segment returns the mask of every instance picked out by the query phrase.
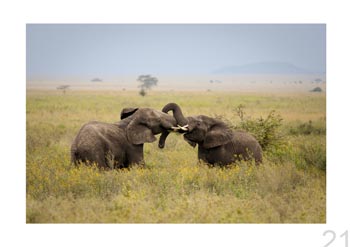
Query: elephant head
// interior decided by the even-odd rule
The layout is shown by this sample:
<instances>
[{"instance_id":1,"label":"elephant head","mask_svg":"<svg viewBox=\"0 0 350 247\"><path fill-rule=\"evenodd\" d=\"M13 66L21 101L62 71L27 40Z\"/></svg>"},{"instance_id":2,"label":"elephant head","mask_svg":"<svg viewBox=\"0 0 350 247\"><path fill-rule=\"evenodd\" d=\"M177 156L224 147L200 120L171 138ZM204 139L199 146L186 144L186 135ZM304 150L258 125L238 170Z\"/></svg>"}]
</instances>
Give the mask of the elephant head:
<instances>
[{"instance_id":1,"label":"elephant head","mask_svg":"<svg viewBox=\"0 0 350 247\"><path fill-rule=\"evenodd\" d=\"M186 117L183 116L181 109L177 104L173 103L169 103L161 110L164 112L173 111L173 113L178 125L178 132L184 133L184 139L193 147L195 147L197 143L203 145L204 148L212 148L218 146L224 145L230 141L230 137L226 132L230 130L227 127L222 121L202 115ZM160 138L158 147L162 148L164 147L166 138L169 132L163 132Z\"/></svg>"},{"instance_id":2,"label":"elephant head","mask_svg":"<svg viewBox=\"0 0 350 247\"><path fill-rule=\"evenodd\" d=\"M184 138L191 146L195 147L196 143L200 144L207 149L212 148L223 145L229 142L230 140L229 130L225 124L221 120L211 118L203 115L195 116L188 117L188 131L184 133Z\"/></svg>"},{"instance_id":3,"label":"elephant head","mask_svg":"<svg viewBox=\"0 0 350 247\"><path fill-rule=\"evenodd\" d=\"M148 142L154 142L156 139L154 135L168 131L173 130L174 126L176 126L176 119L168 114L153 109L147 108L125 108L120 112L121 119L127 122L126 131L127 137L129 141L133 144L140 144Z\"/></svg>"}]
</instances>

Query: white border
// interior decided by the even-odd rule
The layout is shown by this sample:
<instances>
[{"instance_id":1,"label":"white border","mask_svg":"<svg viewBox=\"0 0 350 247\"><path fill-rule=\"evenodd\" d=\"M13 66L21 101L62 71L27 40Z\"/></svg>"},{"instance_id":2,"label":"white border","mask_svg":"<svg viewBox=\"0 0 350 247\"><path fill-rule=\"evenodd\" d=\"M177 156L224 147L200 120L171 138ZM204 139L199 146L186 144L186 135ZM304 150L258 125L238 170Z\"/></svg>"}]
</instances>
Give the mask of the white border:
<instances>
[{"instance_id":1,"label":"white border","mask_svg":"<svg viewBox=\"0 0 350 247\"><path fill-rule=\"evenodd\" d=\"M349 20L348 7L344 1L308 1L302 0L280 1L275 0L215 1L138 1L73 1L69 0L53 1L20 1L12 0L2 5L0 30L2 34L0 48L1 60L1 82L3 87L1 91L1 139L2 168L0 174L1 202L0 217L1 231L0 246L60 246L64 245L87 246L120 246L124 245L175 246L296 246L324 246L331 237L322 235L327 230L333 230L339 235L349 228L349 203L348 194L349 184L348 133L349 119L349 76L348 72L349 62ZM238 224L208 225L128 225L124 224L104 225L25 225L25 58L25 23L151 23L327 23L327 29L327 182L327 224L294 224L272 225ZM333 246L345 246L339 236Z\"/></svg>"}]
</instances>

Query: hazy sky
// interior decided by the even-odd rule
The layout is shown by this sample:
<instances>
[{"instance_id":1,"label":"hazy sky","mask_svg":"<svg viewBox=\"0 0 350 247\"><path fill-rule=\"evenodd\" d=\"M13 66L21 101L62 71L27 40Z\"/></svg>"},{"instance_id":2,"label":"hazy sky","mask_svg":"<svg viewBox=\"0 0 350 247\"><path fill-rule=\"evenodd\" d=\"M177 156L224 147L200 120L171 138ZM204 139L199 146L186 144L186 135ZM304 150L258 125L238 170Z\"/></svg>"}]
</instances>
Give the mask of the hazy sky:
<instances>
[{"instance_id":1,"label":"hazy sky","mask_svg":"<svg viewBox=\"0 0 350 247\"><path fill-rule=\"evenodd\" d=\"M123 24L27 24L27 76L32 77L40 76L49 77L84 76L101 77L122 74L140 74L144 73L159 74L208 74L222 67L268 61L279 62L288 62L305 69L316 72L326 72L326 26L322 24L298 24L294 25L274 24L267 25L237 24L201 24L197 25L165 24L141 25Z\"/></svg>"}]
</instances>

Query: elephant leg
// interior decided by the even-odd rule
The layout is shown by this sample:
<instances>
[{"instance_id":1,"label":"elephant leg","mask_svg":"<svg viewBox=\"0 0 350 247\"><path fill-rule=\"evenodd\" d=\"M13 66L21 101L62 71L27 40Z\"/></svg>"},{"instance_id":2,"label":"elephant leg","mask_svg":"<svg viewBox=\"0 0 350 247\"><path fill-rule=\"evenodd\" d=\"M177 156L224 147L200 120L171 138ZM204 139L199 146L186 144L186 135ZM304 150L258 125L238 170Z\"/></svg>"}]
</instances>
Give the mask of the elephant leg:
<instances>
[{"instance_id":1,"label":"elephant leg","mask_svg":"<svg viewBox=\"0 0 350 247\"><path fill-rule=\"evenodd\" d=\"M135 164L143 166L145 166L145 164L143 154L142 155L138 154L131 154L133 155L129 155L128 158L127 165L129 166Z\"/></svg>"},{"instance_id":2,"label":"elephant leg","mask_svg":"<svg viewBox=\"0 0 350 247\"><path fill-rule=\"evenodd\" d=\"M208 149L205 149L201 147L198 150L198 158L210 164L224 166L228 164L233 163L235 160L233 156L232 155L232 151L228 145L222 145L224 146L220 146Z\"/></svg>"},{"instance_id":3,"label":"elephant leg","mask_svg":"<svg viewBox=\"0 0 350 247\"><path fill-rule=\"evenodd\" d=\"M95 163L99 168L108 168L105 157L105 152L103 148L101 147L96 147L95 145L95 147L87 149L83 149L81 152L81 157L84 157L82 161L92 165Z\"/></svg>"},{"instance_id":4,"label":"elephant leg","mask_svg":"<svg viewBox=\"0 0 350 247\"><path fill-rule=\"evenodd\" d=\"M207 163L214 164L210 161L210 157L209 152L206 148L205 150L200 144L198 147L198 160L199 160L203 161Z\"/></svg>"},{"instance_id":5,"label":"elephant leg","mask_svg":"<svg viewBox=\"0 0 350 247\"><path fill-rule=\"evenodd\" d=\"M110 168L107 163L106 160L102 154L101 155L97 155L95 159L95 160L97 164L100 168Z\"/></svg>"},{"instance_id":6,"label":"elephant leg","mask_svg":"<svg viewBox=\"0 0 350 247\"><path fill-rule=\"evenodd\" d=\"M256 147L245 147L241 154L242 157L244 161L254 160L256 165L258 165L262 162L262 158L261 151Z\"/></svg>"},{"instance_id":7,"label":"elephant leg","mask_svg":"<svg viewBox=\"0 0 350 247\"><path fill-rule=\"evenodd\" d=\"M144 159L143 148L143 144L138 144L140 145L133 145L133 148L129 149L127 153L127 160L126 165L129 166L133 164L135 164L143 166L145 165Z\"/></svg>"},{"instance_id":8,"label":"elephant leg","mask_svg":"<svg viewBox=\"0 0 350 247\"><path fill-rule=\"evenodd\" d=\"M94 152L88 152L90 153L86 155L86 159L85 159L91 166L94 162L100 168L108 168L103 150L99 150Z\"/></svg>"}]
</instances>

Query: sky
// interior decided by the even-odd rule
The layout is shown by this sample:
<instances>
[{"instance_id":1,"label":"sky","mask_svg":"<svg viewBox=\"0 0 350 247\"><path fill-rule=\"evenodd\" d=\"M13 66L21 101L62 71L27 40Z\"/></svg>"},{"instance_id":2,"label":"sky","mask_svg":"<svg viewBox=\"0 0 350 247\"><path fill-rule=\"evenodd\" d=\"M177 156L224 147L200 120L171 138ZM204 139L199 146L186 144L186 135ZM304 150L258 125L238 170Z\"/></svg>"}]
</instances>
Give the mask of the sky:
<instances>
[{"instance_id":1,"label":"sky","mask_svg":"<svg viewBox=\"0 0 350 247\"><path fill-rule=\"evenodd\" d=\"M271 62L279 62L290 63L311 72L326 73L326 24L320 24L27 24L26 31L26 52L27 78L43 77L47 78L78 77L98 77L135 74L209 74L224 67L245 65L250 63Z\"/></svg>"}]
</instances>

